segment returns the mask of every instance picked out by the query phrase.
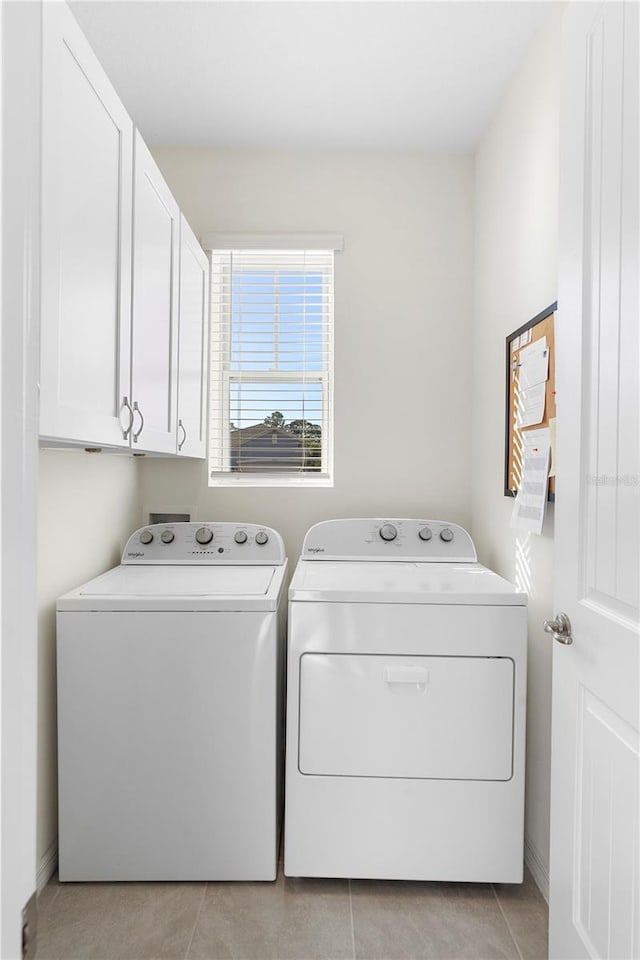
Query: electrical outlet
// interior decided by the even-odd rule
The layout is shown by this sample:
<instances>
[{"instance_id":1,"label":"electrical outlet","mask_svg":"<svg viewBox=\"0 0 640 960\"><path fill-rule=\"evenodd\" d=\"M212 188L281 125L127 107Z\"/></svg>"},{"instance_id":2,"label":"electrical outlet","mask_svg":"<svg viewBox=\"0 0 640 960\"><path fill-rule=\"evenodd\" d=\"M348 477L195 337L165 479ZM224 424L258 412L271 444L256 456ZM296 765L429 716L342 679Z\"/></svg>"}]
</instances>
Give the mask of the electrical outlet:
<instances>
[{"instance_id":1,"label":"electrical outlet","mask_svg":"<svg viewBox=\"0 0 640 960\"><path fill-rule=\"evenodd\" d=\"M36 945L37 919L37 896L35 891L22 911L22 960L31 960L35 957Z\"/></svg>"}]
</instances>

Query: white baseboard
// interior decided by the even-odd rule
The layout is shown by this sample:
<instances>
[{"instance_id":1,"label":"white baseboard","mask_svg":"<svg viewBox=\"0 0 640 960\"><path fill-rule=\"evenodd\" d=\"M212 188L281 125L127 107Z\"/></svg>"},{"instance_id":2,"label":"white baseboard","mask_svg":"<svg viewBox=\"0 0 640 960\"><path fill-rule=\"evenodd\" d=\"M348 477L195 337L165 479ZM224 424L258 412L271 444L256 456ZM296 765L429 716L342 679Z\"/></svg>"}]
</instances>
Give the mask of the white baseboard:
<instances>
[{"instance_id":1,"label":"white baseboard","mask_svg":"<svg viewBox=\"0 0 640 960\"><path fill-rule=\"evenodd\" d=\"M58 864L58 844L56 839L50 846L41 858L38 868L37 875L37 892L39 893L47 884L56 871Z\"/></svg>"},{"instance_id":2,"label":"white baseboard","mask_svg":"<svg viewBox=\"0 0 640 960\"><path fill-rule=\"evenodd\" d=\"M548 905L549 899L549 876L548 867L542 858L539 852L529 838L525 836L524 845L524 860L532 875L545 900Z\"/></svg>"}]
</instances>

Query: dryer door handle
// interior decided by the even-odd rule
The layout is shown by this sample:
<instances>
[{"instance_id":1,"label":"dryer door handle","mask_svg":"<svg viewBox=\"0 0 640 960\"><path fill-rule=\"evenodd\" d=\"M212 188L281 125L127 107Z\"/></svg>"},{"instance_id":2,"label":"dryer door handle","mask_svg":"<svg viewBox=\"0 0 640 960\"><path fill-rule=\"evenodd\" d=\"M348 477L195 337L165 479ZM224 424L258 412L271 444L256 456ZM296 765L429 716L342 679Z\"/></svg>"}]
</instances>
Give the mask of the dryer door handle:
<instances>
[{"instance_id":1,"label":"dryer door handle","mask_svg":"<svg viewBox=\"0 0 640 960\"><path fill-rule=\"evenodd\" d=\"M429 678L429 674L427 670L419 667L386 666L384 670L384 681L389 684L403 683L402 684L426 685Z\"/></svg>"}]
</instances>

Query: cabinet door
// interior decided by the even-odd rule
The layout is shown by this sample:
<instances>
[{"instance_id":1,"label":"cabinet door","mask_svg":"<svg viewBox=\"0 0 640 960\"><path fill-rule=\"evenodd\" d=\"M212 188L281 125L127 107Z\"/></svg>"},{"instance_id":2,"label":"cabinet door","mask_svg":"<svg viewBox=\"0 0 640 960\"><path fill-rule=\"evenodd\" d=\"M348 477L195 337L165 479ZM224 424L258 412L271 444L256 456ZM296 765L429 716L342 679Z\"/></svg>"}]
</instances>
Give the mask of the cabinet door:
<instances>
[{"instance_id":1,"label":"cabinet door","mask_svg":"<svg viewBox=\"0 0 640 960\"><path fill-rule=\"evenodd\" d=\"M135 136L134 173L132 336L132 395L135 413L132 440L132 451L176 453L177 398L178 266L179 244L179 208L138 131Z\"/></svg>"},{"instance_id":2,"label":"cabinet door","mask_svg":"<svg viewBox=\"0 0 640 960\"><path fill-rule=\"evenodd\" d=\"M131 211L133 126L131 121L68 8L62 3L47 3L43 4L42 251L41 407L40 434L45 437L98 444L128 446L129 403Z\"/></svg>"},{"instance_id":3,"label":"cabinet door","mask_svg":"<svg viewBox=\"0 0 640 960\"><path fill-rule=\"evenodd\" d=\"M204 458L206 453L208 362L209 262L185 219L181 217L180 274L179 354L178 365L178 421L177 452L184 456Z\"/></svg>"}]
</instances>

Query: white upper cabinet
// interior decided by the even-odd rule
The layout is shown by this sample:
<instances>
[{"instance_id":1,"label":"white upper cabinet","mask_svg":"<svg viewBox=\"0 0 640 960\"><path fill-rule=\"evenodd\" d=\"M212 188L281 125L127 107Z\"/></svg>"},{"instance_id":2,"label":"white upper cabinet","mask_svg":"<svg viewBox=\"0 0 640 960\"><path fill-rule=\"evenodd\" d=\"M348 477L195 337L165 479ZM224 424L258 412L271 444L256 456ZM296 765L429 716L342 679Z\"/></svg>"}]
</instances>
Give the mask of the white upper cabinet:
<instances>
[{"instance_id":1,"label":"white upper cabinet","mask_svg":"<svg viewBox=\"0 0 640 960\"><path fill-rule=\"evenodd\" d=\"M63 440L128 447L130 363L131 213L133 126L128 115L65 3L44 3L43 10L42 323L41 348L41 436Z\"/></svg>"},{"instance_id":2,"label":"white upper cabinet","mask_svg":"<svg viewBox=\"0 0 640 960\"><path fill-rule=\"evenodd\" d=\"M177 419L177 388L179 208L138 131L135 135L133 222L132 315L132 385L131 392L134 414L131 446L134 451L176 453Z\"/></svg>"},{"instance_id":3,"label":"white upper cabinet","mask_svg":"<svg viewBox=\"0 0 640 960\"><path fill-rule=\"evenodd\" d=\"M42 300L40 406L40 435L46 442L122 448L135 452L204 457L206 444L207 337L209 265L158 168L65 3L43 3L42 262ZM180 386L177 379L180 338Z\"/></svg>"},{"instance_id":4,"label":"white upper cabinet","mask_svg":"<svg viewBox=\"0 0 640 960\"><path fill-rule=\"evenodd\" d=\"M181 216L180 245L179 358L178 363L178 423L177 452L184 456L202 458L206 456L207 389L208 371L209 261L185 219Z\"/></svg>"}]
</instances>

